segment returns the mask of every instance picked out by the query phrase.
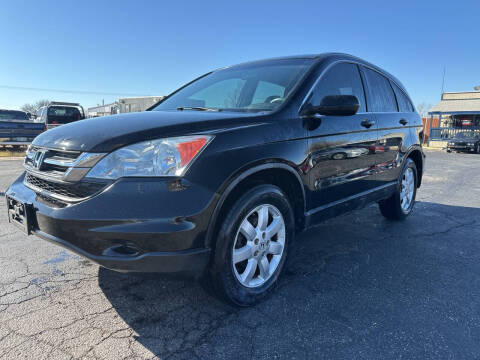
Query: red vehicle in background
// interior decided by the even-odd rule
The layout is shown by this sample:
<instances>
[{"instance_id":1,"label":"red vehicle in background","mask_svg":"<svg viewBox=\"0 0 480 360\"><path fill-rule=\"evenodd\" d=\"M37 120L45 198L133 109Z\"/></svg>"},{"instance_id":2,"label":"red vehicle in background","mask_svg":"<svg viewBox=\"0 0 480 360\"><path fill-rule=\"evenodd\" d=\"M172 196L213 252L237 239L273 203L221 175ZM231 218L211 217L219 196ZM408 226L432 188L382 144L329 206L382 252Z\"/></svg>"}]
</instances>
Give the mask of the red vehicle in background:
<instances>
[{"instance_id":1,"label":"red vehicle in background","mask_svg":"<svg viewBox=\"0 0 480 360\"><path fill-rule=\"evenodd\" d=\"M473 126L473 116L456 116L455 119L455 125L458 127L469 127Z\"/></svg>"}]
</instances>

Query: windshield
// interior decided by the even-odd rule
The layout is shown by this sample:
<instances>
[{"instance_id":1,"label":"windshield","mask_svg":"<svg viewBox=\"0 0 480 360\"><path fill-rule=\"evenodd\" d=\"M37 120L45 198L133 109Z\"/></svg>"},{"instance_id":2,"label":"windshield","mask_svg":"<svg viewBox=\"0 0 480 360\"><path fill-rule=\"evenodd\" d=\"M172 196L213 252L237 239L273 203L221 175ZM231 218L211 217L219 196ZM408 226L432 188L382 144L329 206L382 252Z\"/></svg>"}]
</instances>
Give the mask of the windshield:
<instances>
[{"instance_id":1,"label":"windshield","mask_svg":"<svg viewBox=\"0 0 480 360\"><path fill-rule=\"evenodd\" d=\"M28 116L25 112L21 111L7 110L0 110L0 120L30 120Z\"/></svg>"},{"instance_id":2,"label":"windshield","mask_svg":"<svg viewBox=\"0 0 480 360\"><path fill-rule=\"evenodd\" d=\"M175 93L152 110L188 110L239 111L270 111L280 106L293 90L312 63L313 59L282 59L239 65L215 71L199 79Z\"/></svg>"},{"instance_id":3,"label":"windshield","mask_svg":"<svg viewBox=\"0 0 480 360\"><path fill-rule=\"evenodd\" d=\"M82 119L82 117L79 109L75 107L61 106L49 106L47 114L47 120L49 124L64 124L78 120Z\"/></svg>"},{"instance_id":4,"label":"windshield","mask_svg":"<svg viewBox=\"0 0 480 360\"><path fill-rule=\"evenodd\" d=\"M475 133L471 132L461 132L456 135L455 138L464 139L475 139L479 137L479 135Z\"/></svg>"}]
</instances>

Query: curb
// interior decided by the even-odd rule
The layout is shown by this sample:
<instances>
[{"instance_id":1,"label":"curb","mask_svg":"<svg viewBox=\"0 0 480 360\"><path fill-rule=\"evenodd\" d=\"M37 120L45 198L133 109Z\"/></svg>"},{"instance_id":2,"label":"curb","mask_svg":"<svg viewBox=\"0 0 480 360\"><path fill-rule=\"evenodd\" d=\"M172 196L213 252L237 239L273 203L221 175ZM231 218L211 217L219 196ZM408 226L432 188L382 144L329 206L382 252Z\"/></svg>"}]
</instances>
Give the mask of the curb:
<instances>
[{"instance_id":1,"label":"curb","mask_svg":"<svg viewBox=\"0 0 480 360\"><path fill-rule=\"evenodd\" d=\"M22 158L25 156L25 152L11 151L0 151L0 158Z\"/></svg>"}]
</instances>

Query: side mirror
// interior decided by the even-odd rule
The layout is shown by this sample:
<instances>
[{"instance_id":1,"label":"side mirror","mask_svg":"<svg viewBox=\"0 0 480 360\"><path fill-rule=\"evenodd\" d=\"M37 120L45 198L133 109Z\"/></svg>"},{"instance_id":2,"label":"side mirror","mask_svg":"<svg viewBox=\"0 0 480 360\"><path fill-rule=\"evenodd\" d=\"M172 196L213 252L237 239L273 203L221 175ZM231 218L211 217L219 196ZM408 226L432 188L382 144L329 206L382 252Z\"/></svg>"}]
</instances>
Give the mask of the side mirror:
<instances>
[{"instance_id":1,"label":"side mirror","mask_svg":"<svg viewBox=\"0 0 480 360\"><path fill-rule=\"evenodd\" d=\"M356 114L360 106L359 100L356 96L352 95L329 95L324 97L321 101L320 105L316 106L311 106L303 111L303 115L311 115L318 114L322 115L339 116L350 116Z\"/></svg>"}]
</instances>

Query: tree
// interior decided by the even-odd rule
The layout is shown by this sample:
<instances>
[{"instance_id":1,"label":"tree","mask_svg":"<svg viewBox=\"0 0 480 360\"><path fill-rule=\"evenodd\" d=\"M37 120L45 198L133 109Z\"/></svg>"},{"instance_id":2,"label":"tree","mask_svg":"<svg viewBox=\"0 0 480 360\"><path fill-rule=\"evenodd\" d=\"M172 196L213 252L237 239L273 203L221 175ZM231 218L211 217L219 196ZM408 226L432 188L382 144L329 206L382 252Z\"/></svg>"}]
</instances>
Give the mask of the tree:
<instances>
[{"instance_id":1,"label":"tree","mask_svg":"<svg viewBox=\"0 0 480 360\"><path fill-rule=\"evenodd\" d=\"M428 112L432 107L432 105L428 103L424 102L421 102L416 105L417 110L421 117L427 117L428 113Z\"/></svg>"},{"instance_id":2,"label":"tree","mask_svg":"<svg viewBox=\"0 0 480 360\"><path fill-rule=\"evenodd\" d=\"M22 106L21 109L22 110L26 112L28 112L32 114L36 114L37 111L40 107L48 105L50 102L50 100L46 99L42 99L44 100L40 100L33 104L27 103Z\"/></svg>"}]
</instances>

